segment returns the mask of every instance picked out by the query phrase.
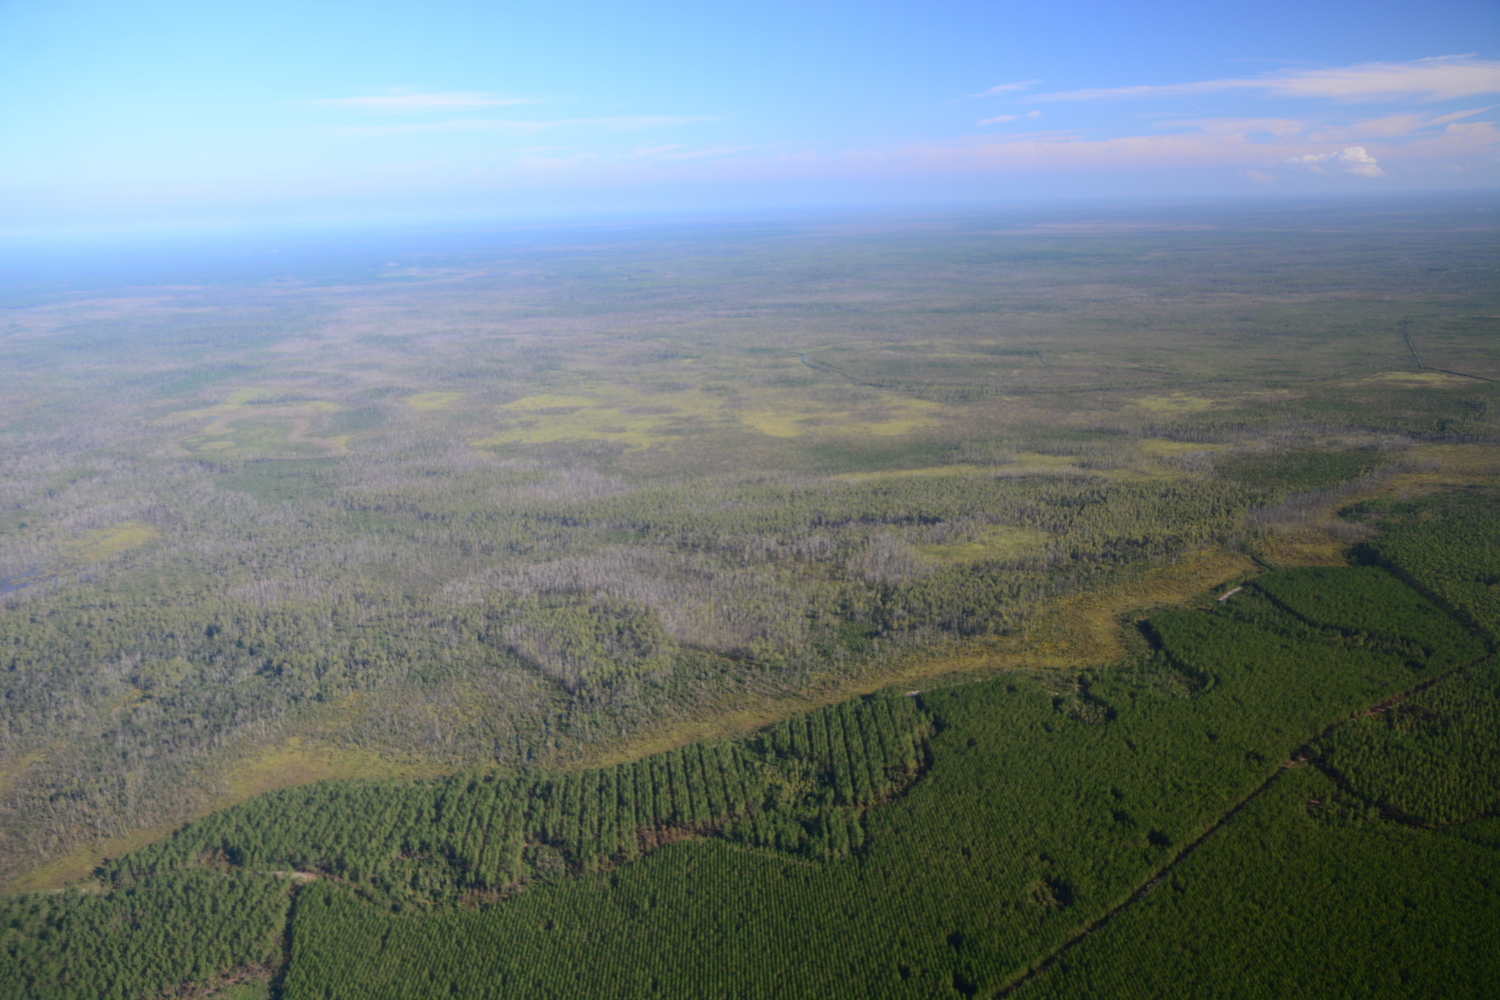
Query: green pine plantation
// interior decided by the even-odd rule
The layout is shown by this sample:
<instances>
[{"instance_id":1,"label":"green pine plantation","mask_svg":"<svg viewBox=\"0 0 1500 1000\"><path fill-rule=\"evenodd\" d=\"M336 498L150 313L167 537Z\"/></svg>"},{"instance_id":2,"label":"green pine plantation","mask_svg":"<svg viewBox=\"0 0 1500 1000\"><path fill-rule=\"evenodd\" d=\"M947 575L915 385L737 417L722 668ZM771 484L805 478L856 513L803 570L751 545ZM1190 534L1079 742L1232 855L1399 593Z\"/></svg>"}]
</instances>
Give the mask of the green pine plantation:
<instances>
[{"instance_id":1,"label":"green pine plantation","mask_svg":"<svg viewBox=\"0 0 1500 1000\"><path fill-rule=\"evenodd\" d=\"M9 996L55 1000L203 995L260 977L281 1000L396 1000L400 998L684 998L1028 996L1085 997L1481 996L1498 971L1500 757L1494 752L1500 673L1478 622L1488 622L1487 591L1449 578L1455 562L1472 575L1495 574L1500 540L1493 504L1447 495L1387 512L1362 566L1272 570L1223 601L1154 614L1141 630L1151 647L1122 665L1062 678L1007 675L910 694L891 690L786 720L745 740L695 743L626 765L556 775L528 767L423 781L331 782L274 793L208 817L101 869L98 891L15 897L0 916L0 985Z\"/></svg>"}]
</instances>

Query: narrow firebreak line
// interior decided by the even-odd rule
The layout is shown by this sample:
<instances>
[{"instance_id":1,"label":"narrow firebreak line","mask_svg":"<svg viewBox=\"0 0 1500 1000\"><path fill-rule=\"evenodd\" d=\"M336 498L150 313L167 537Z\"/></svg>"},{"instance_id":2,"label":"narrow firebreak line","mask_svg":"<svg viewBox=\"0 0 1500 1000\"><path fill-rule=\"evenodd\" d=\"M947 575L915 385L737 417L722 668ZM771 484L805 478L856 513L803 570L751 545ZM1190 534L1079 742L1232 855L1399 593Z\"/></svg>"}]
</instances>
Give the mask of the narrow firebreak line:
<instances>
[{"instance_id":1,"label":"narrow firebreak line","mask_svg":"<svg viewBox=\"0 0 1500 1000\"><path fill-rule=\"evenodd\" d=\"M1486 655L1449 669L1363 710L1330 725L1296 750L1292 757L1237 803L1232 806L1208 829L1185 847L1170 861L1127 898L1063 943L1041 961L993 994L994 1000L1011 996L1032 980L1048 970L1070 950L1090 935L1109 924L1115 917L1144 898L1167 876L1246 806L1279 780L1292 768L1306 762L1315 744L1354 720L1371 713L1383 711L1488 658L1491 654Z\"/></svg>"},{"instance_id":2,"label":"narrow firebreak line","mask_svg":"<svg viewBox=\"0 0 1500 1000\"><path fill-rule=\"evenodd\" d=\"M1302 760L1295 758L1286 762L1246 796L1230 808L1206 831L1186 846L1165 866L1159 870L1129 897L1062 944L1051 954L994 994L994 998L1009 997L1032 980L1048 970L1070 950L1091 934L1107 925L1119 914L1146 896L1183 861L1247 805Z\"/></svg>"},{"instance_id":3,"label":"narrow firebreak line","mask_svg":"<svg viewBox=\"0 0 1500 1000\"><path fill-rule=\"evenodd\" d=\"M1493 383L1499 380L1458 371L1433 367L1425 364L1414 345L1409 332L1410 319L1401 321L1398 325L1401 335L1416 364L1417 368L1421 370L1432 371Z\"/></svg>"}]
</instances>

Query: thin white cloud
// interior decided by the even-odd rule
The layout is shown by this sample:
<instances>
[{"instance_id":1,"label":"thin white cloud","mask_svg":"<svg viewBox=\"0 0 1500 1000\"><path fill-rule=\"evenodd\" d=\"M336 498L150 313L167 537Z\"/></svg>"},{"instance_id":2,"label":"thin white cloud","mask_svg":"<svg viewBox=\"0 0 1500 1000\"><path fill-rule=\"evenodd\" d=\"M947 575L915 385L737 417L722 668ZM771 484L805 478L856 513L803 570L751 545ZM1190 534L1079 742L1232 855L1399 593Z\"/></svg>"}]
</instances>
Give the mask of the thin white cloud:
<instances>
[{"instance_id":1,"label":"thin white cloud","mask_svg":"<svg viewBox=\"0 0 1500 1000\"><path fill-rule=\"evenodd\" d=\"M1034 174L1085 176L1100 171L1116 174L1143 171L1152 176L1240 178L1245 183L1305 183L1322 175L1316 182L1366 186L1382 170L1404 181L1441 172L1493 170L1494 157L1500 150L1500 133L1492 122L1449 122L1393 145L1371 143L1310 144L1306 134L1274 136L1269 143L1242 133L1228 128L1094 139L1069 131L1004 132L939 143L921 143L837 151L779 150L761 155L734 155L718 149L709 157L684 148L678 158L600 153L520 159L512 168L523 173L553 176L566 172L650 170L653 177L737 179L802 178L921 177L956 174L994 176ZM1269 124L1268 120L1247 120L1247 124Z\"/></svg>"},{"instance_id":2,"label":"thin white cloud","mask_svg":"<svg viewBox=\"0 0 1500 1000\"><path fill-rule=\"evenodd\" d=\"M1426 124L1431 125L1445 124L1492 110L1496 106L1492 105L1484 107L1463 110L1430 119Z\"/></svg>"},{"instance_id":3,"label":"thin white cloud","mask_svg":"<svg viewBox=\"0 0 1500 1000\"><path fill-rule=\"evenodd\" d=\"M1369 154L1363 146L1351 146L1337 152L1305 155L1287 158L1283 162L1290 164L1306 166L1318 173L1326 172L1325 167L1332 167L1354 175L1375 178L1383 176L1383 172L1378 165L1378 160Z\"/></svg>"},{"instance_id":4,"label":"thin white cloud","mask_svg":"<svg viewBox=\"0 0 1500 1000\"><path fill-rule=\"evenodd\" d=\"M582 127L605 131L636 131L723 120L724 116L615 116L607 117L543 120L474 119L439 122L341 126L332 127L329 131L339 135L370 136L444 132L485 131L500 131L521 134L534 134L552 129L568 127Z\"/></svg>"},{"instance_id":5,"label":"thin white cloud","mask_svg":"<svg viewBox=\"0 0 1500 1000\"><path fill-rule=\"evenodd\" d=\"M750 146L728 146L708 149L694 150L686 150L661 154L656 158L665 161L686 161L725 156L758 147Z\"/></svg>"},{"instance_id":6,"label":"thin white cloud","mask_svg":"<svg viewBox=\"0 0 1500 1000\"><path fill-rule=\"evenodd\" d=\"M979 120L976 124L983 125L995 124L1025 119L1038 119L1041 115L1041 111L1033 111L1020 115L1015 114L1007 115L1002 115Z\"/></svg>"},{"instance_id":7,"label":"thin white cloud","mask_svg":"<svg viewBox=\"0 0 1500 1000\"><path fill-rule=\"evenodd\" d=\"M1305 135L1308 141L1319 143L1348 143L1377 138L1396 139L1412 136L1491 110L1488 106L1460 111L1440 116L1430 116L1418 114L1403 114L1359 121L1346 126L1325 126Z\"/></svg>"},{"instance_id":8,"label":"thin white cloud","mask_svg":"<svg viewBox=\"0 0 1500 1000\"><path fill-rule=\"evenodd\" d=\"M923 172L971 171L1024 172L1066 170L1125 170L1234 172L1248 177L1247 171L1257 173L1257 180L1311 173L1354 181L1383 176L1392 163L1399 163L1405 176L1414 171L1484 169L1500 150L1500 133L1492 122L1453 122L1391 146L1364 143L1320 148L1307 143L1305 136L1278 136L1265 143L1227 129L1095 139L1065 132L973 137L960 141L845 152L843 161L862 171L919 170Z\"/></svg>"},{"instance_id":9,"label":"thin white cloud","mask_svg":"<svg viewBox=\"0 0 1500 1000\"><path fill-rule=\"evenodd\" d=\"M1306 139L1319 143L1332 143L1356 141L1373 138L1397 138L1409 135L1437 123L1428 117L1417 114L1404 114L1360 121L1346 126L1325 126L1309 133Z\"/></svg>"},{"instance_id":10,"label":"thin white cloud","mask_svg":"<svg viewBox=\"0 0 1500 1000\"><path fill-rule=\"evenodd\" d=\"M627 131L632 130L671 127L691 124L724 121L724 115L691 116L658 116L642 115L570 119L557 121L556 125L572 125L593 126L613 130Z\"/></svg>"},{"instance_id":11,"label":"thin white cloud","mask_svg":"<svg viewBox=\"0 0 1500 1000\"><path fill-rule=\"evenodd\" d=\"M996 85L977 93L965 96L973 98L992 96L1024 90L1043 82L1039 78Z\"/></svg>"},{"instance_id":12,"label":"thin white cloud","mask_svg":"<svg viewBox=\"0 0 1500 1000\"><path fill-rule=\"evenodd\" d=\"M637 147L632 151L636 156L645 157L659 156L659 155L683 149L685 145L678 143L674 144L661 144Z\"/></svg>"},{"instance_id":13,"label":"thin white cloud","mask_svg":"<svg viewBox=\"0 0 1500 1000\"><path fill-rule=\"evenodd\" d=\"M309 102L319 106L370 111L407 113L532 104L539 103L536 99L498 96L479 92L450 92L446 93L397 93L381 95L322 99Z\"/></svg>"},{"instance_id":14,"label":"thin white cloud","mask_svg":"<svg viewBox=\"0 0 1500 1000\"><path fill-rule=\"evenodd\" d=\"M333 126L325 130L337 135L354 136L376 136L455 132L488 131L502 131L520 134L533 134L557 126L559 122L485 119L451 121L370 125Z\"/></svg>"},{"instance_id":15,"label":"thin white cloud","mask_svg":"<svg viewBox=\"0 0 1500 1000\"><path fill-rule=\"evenodd\" d=\"M1275 96L1325 98L1343 101L1372 101L1404 98L1431 101L1500 92L1500 60L1486 60L1467 55L1434 57L1399 63L1381 62L1335 68L1285 70L1256 77L1222 79L1179 84L1086 89L1030 96L1028 100L1055 101L1175 96L1251 89Z\"/></svg>"},{"instance_id":16,"label":"thin white cloud","mask_svg":"<svg viewBox=\"0 0 1500 1000\"><path fill-rule=\"evenodd\" d=\"M1206 133L1218 133L1242 136L1254 134L1267 134L1277 137L1297 135L1304 130L1304 124L1298 120L1273 118L1239 119L1235 118L1176 119L1157 123L1157 128L1189 129Z\"/></svg>"}]
</instances>

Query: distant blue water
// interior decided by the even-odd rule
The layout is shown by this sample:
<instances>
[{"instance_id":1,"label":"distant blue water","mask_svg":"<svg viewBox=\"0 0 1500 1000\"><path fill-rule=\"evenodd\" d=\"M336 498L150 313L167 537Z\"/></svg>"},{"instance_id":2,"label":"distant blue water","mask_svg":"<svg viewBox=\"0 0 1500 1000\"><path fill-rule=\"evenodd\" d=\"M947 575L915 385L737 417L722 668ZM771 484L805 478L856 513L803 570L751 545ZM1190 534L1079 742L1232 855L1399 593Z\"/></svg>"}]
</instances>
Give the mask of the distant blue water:
<instances>
[{"instance_id":1,"label":"distant blue water","mask_svg":"<svg viewBox=\"0 0 1500 1000\"><path fill-rule=\"evenodd\" d=\"M40 566L33 566L25 572L13 577L5 579L0 579L0 596L41 581L46 578L40 576Z\"/></svg>"},{"instance_id":2,"label":"distant blue water","mask_svg":"<svg viewBox=\"0 0 1500 1000\"><path fill-rule=\"evenodd\" d=\"M158 285L259 285L275 282L346 284L389 280L392 267L441 267L554 250L601 253L659 242L742 244L834 231L892 233L918 222L914 234L925 229L987 233L991 230L1081 221L1154 222L1189 221L1212 223L1216 228L1257 230L1330 225L1400 229L1416 220L1426 229L1446 222L1472 224L1476 212L1494 209L1492 193L1472 193L1336 198L1130 199L865 208L787 209L756 212L596 216L546 220L388 224L313 228L228 227L187 231L102 235L0 236L0 308L23 306L95 290Z\"/></svg>"},{"instance_id":3,"label":"distant blue water","mask_svg":"<svg viewBox=\"0 0 1500 1000\"><path fill-rule=\"evenodd\" d=\"M748 239L784 235L820 217L677 218L658 216L526 223L268 230L240 228L169 233L0 237L0 307L18 307L94 290L161 285L256 285L285 280L303 284L349 284L384 280L393 266L442 267L495 259L509 254L575 247L601 248L666 239L714 237Z\"/></svg>"}]
</instances>

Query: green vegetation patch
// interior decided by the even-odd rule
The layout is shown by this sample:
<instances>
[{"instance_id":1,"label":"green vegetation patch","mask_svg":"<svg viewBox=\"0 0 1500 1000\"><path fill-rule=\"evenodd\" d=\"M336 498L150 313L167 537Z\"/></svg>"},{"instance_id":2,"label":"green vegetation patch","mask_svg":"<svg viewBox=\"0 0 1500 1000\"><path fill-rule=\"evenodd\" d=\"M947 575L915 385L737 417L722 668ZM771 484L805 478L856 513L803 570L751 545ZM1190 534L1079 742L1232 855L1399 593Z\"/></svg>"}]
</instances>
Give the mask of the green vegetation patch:
<instances>
[{"instance_id":1,"label":"green vegetation patch","mask_svg":"<svg viewBox=\"0 0 1500 1000\"><path fill-rule=\"evenodd\" d=\"M211 862L243 871L294 870L322 873L395 910L455 901L463 893L508 892L525 883L597 871L695 833L716 831L739 843L817 859L844 857L864 844L863 809L894 794L917 777L932 721L910 698L888 694L848 702L785 721L746 742L693 744L628 765L552 776L537 773L470 775L435 782L327 783L279 791L191 824L166 841L112 863L104 875L110 884L132 884L148 875Z\"/></svg>"},{"instance_id":2,"label":"green vegetation patch","mask_svg":"<svg viewBox=\"0 0 1500 1000\"><path fill-rule=\"evenodd\" d=\"M1342 799L1338 787L1314 769L1303 765L1275 784L1176 868L1141 901L1086 938L1048 970L1013 995L1026 1000L1281 1000L1292 997L1475 998L1487 997L1500 977L1500 950L1495 947L1495 928L1500 925L1500 854L1455 835L1401 826Z\"/></svg>"},{"instance_id":3,"label":"green vegetation patch","mask_svg":"<svg viewBox=\"0 0 1500 1000\"><path fill-rule=\"evenodd\" d=\"M520 603L494 625L504 642L516 653L571 691L605 686L626 678L663 676L672 668L675 645L663 628L659 617L649 610L602 598L589 601L551 595Z\"/></svg>"},{"instance_id":4,"label":"green vegetation patch","mask_svg":"<svg viewBox=\"0 0 1500 1000\"><path fill-rule=\"evenodd\" d=\"M245 377L256 370L248 366L200 367L177 377L159 387L154 394L158 397L166 398L190 396L207 387L229 379Z\"/></svg>"},{"instance_id":5,"label":"green vegetation patch","mask_svg":"<svg viewBox=\"0 0 1500 1000\"><path fill-rule=\"evenodd\" d=\"M0 993L13 998L128 1000L201 992L238 975L270 972L282 964L282 937L292 897L292 881L263 872L229 872L191 868L139 879L127 886L99 893L71 891L0 900Z\"/></svg>"},{"instance_id":6,"label":"green vegetation patch","mask_svg":"<svg viewBox=\"0 0 1500 1000\"><path fill-rule=\"evenodd\" d=\"M1090 677L1047 675L911 698L937 729L888 801L854 804L810 757L776 751L753 776L767 828L714 804L711 780L683 762L687 815L707 807L713 823L645 824L655 847L633 862L600 846L606 825L543 836L505 816L546 780L570 803L566 766L618 746L871 682L891 670L979 663L992 645L1055 665L1109 620L1087 597L1168 567L1245 565L1236 541L1274 521L1279 551L1339 555L1318 514L1336 487L1411 447L1438 467L1392 475L1409 500L1372 509L1368 559L1477 630L1499 625L1495 526L1457 500L1410 501L1412 488L1495 473L1496 385L1451 376L1390 379L1412 352L1455 371L1492 361L1496 242L1436 204L1397 223L1362 208L1333 227L1217 217L1215 231L1037 230L995 216L884 226L674 227L660 240L610 233L422 259L402 280L325 291L303 281L84 292L18 312L1 348L0 432L15 440L0 547L0 731L5 731L0 876L33 887L89 870L103 844L146 843L234 794L329 774L449 773L463 767L502 811L439 830L438 786L383 785L402 819L345 806L350 885L319 847L315 888L379 931L306 919L292 987L398 996L483 990L523 995L955 995L993 992L1130 894L1314 735L1461 660L1467 649L1407 602L1389 622L1360 609L1396 592L1377 575L1268 580L1207 611L1158 617L1152 654ZM1349 809L1452 818L1469 809L1418 799L1374 745L1350 766ZM1461 735L1472 698L1410 722L1411 759L1439 767L1438 730ZM469 863L473 831L526 831L515 865ZM125 519L152 539L113 559L85 530ZM296 846L232 835L188 864L236 871L228 850ZM124 948L108 929L70 955L76 965ZM1080 625L1030 628L1065 593ZM1450 828L1476 845L1500 840L1488 818ZM156 987L118 972L119 991L148 996ZM262 828L321 829L269 812ZM316 819L323 799L276 800Z\"/></svg>"},{"instance_id":7,"label":"green vegetation patch","mask_svg":"<svg viewBox=\"0 0 1500 1000\"><path fill-rule=\"evenodd\" d=\"M275 1000L271 991L271 984L263 980L233 983L218 990L208 995L214 1000Z\"/></svg>"},{"instance_id":8,"label":"green vegetation patch","mask_svg":"<svg viewBox=\"0 0 1500 1000\"><path fill-rule=\"evenodd\" d=\"M1414 821L1433 826L1459 823L1500 810L1500 663L1492 657L1411 697L1345 726L1318 745L1319 764L1338 777L1342 785L1361 798Z\"/></svg>"},{"instance_id":9,"label":"green vegetation patch","mask_svg":"<svg viewBox=\"0 0 1500 1000\"><path fill-rule=\"evenodd\" d=\"M1378 523L1379 534L1359 551L1363 559L1392 567L1395 572L1452 609L1493 638L1500 636L1500 497L1493 490L1476 489L1405 501L1364 503L1346 512L1353 518Z\"/></svg>"},{"instance_id":10,"label":"green vegetation patch","mask_svg":"<svg viewBox=\"0 0 1500 1000\"><path fill-rule=\"evenodd\" d=\"M1439 670L1473 660L1485 651L1484 641L1466 631L1460 623L1383 570L1372 567L1312 567L1266 574L1249 585L1307 623L1336 631L1346 637L1356 637Z\"/></svg>"},{"instance_id":11,"label":"green vegetation patch","mask_svg":"<svg viewBox=\"0 0 1500 1000\"><path fill-rule=\"evenodd\" d=\"M300 459L302 460L247 461L239 470L216 477L215 482L220 488L247 493L261 501L271 503L291 503L306 502L324 498L331 494L336 480L337 461L330 459Z\"/></svg>"},{"instance_id":12,"label":"green vegetation patch","mask_svg":"<svg viewBox=\"0 0 1500 1000\"><path fill-rule=\"evenodd\" d=\"M355 433L376 429L386 422L386 413L378 407L362 407L331 414L323 418L321 430L324 435L333 436Z\"/></svg>"},{"instance_id":13,"label":"green vegetation patch","mask_svg":"<svg viewBox=\"0 0 1500 1000\"><path fill-rule=\"evenodd\" d=\"M1411 682L1415 674L1398 656L1315 639L1300 643L1241 621L1226 607L1153 618L1164 649L1128 671L1083 678L1060 689L1015 677L923 693L921 702L939 720L928 775L895 801L866 813L861 849L810 867L785 852L743 855L725 841L677 843L613 872L539 886L478 913L388 914L369 907L335 884L319 885L316 905L300 908L286 996L313 998L332 975L346 998L416 997L434 981L460 997L920 996L989 994L1101 916L1280 769L1288 756L1327 724ZM389 956L372 971L353 942L378 939ZM1157 679L1183 670L1213 682L1172 688ZM1288 629L1300 623L1282 611Z\"/></svg>"},{"instance_id":14,"label":"green vegetation patch","mask_svg":"<svg viewBox=\"0 0 1500 1000\"><path fill-rule=\"evenodd\" d=\"M288 998L498 997L921 996L994 992L1100 919L1263 786L1319 731L1409 686L1418 676L1408 658L1305 620L1264 597L1251 622L1232 603L1158 615L1150 623L1159 647L1129 668L1059 683L1011 676L908 696L890 692L796 717L746 741L697 743L627 765L551 776L537 771L468 773L433 782L332 782L277 792L194 823L166 841L112 862L102 874L109 895L179 872L304 872L321 877L298 894L283 995ZM1336 573L1290 571L1277 584L1284 595L1311 587L1340 608L1371 592L1402 600L1362 568ZM1365 822L1371 808L1359 801L1327 815Z\"/></svg>"},{"instance_id":15,"label":"green vegetation patch","mask_svg":"<svg viewBox=\"0 0 1500 1000\"><path fill-rule=\"evenodd\" d=\"M1274 494L1309 491L1328 488L1369 473L1384 464L1384 458L1377 453L1368 451L1338 451L1293 450L1259 452L1225 457L1216 461L1216 469L1225 476Z\"/></svg>"}]
</instances>

